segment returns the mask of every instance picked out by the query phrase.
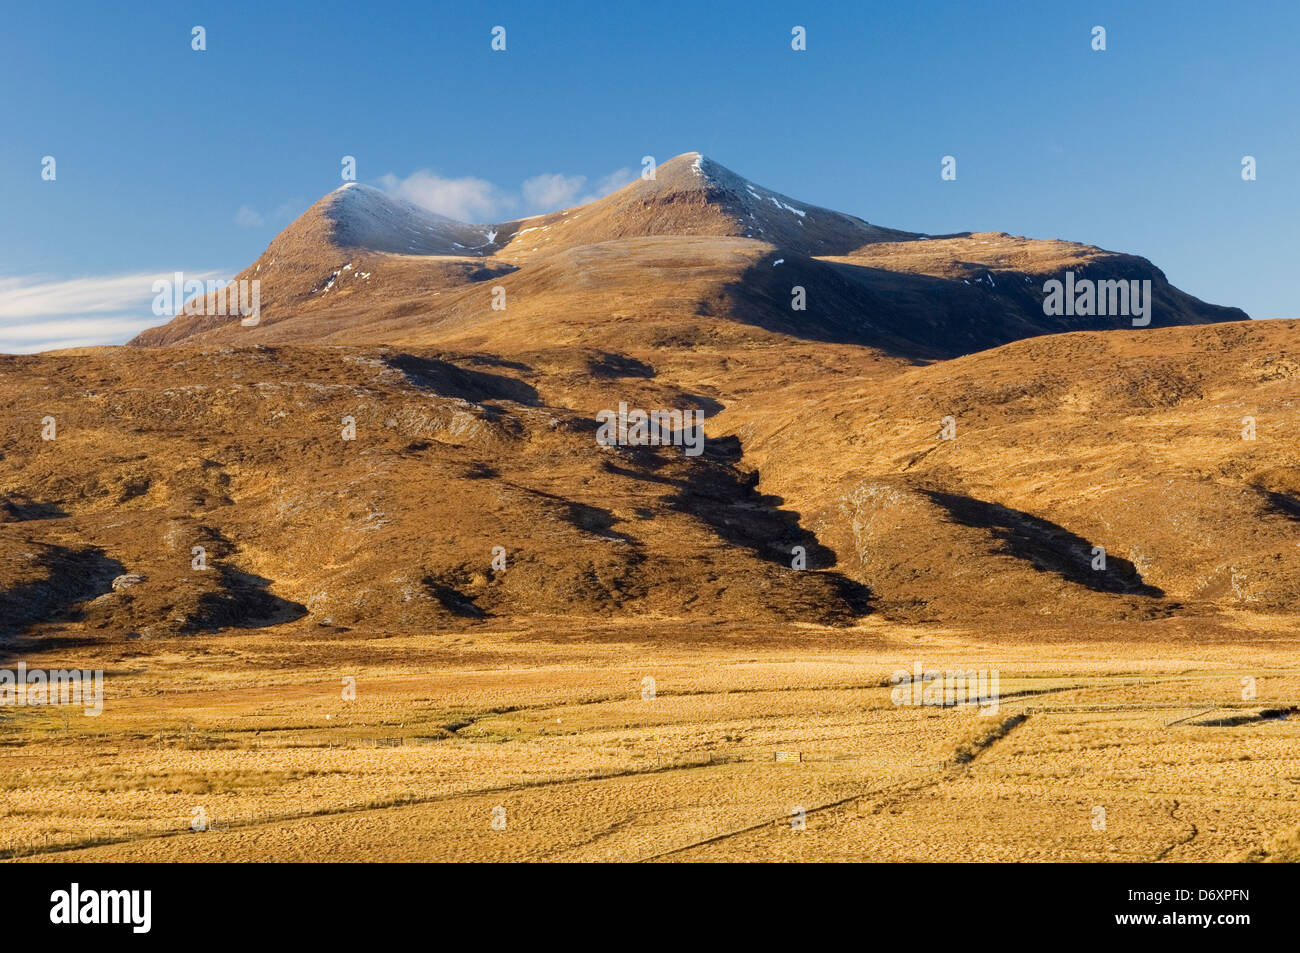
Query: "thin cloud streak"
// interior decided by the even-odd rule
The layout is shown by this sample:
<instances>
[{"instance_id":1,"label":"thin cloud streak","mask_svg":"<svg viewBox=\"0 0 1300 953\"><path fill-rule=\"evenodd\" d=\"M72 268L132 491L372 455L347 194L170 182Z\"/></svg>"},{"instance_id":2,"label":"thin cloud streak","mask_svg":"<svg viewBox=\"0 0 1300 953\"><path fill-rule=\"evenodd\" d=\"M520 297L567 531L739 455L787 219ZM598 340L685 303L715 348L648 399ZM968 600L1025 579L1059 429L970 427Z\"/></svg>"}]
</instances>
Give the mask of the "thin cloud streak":
<instances>
[{"instance_id":1,"label":"thin cloud streak","mask_svg":"<svg viewBox=\"0 0 1300 953\"><path fill-rule=\"evenodd\" d=\"M40 276L0 277L0 353L31 353L56 348L120 344L146 328L159 324L164 319L153 314L154 282L160 280L174 281L174 272L140 272L127 274L58 280ZM220 271L184 272L185 279L209 280L224 277Z\"/></svg>"}]
</instances>

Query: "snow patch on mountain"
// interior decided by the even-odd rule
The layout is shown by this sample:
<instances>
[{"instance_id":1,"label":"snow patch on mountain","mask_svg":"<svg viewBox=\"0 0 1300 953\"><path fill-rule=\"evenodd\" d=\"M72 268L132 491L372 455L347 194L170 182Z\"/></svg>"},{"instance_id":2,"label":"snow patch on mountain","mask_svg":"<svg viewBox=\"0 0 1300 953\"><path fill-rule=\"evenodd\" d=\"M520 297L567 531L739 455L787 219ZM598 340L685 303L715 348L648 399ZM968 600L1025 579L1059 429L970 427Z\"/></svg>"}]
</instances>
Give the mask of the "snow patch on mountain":
<instances>
[{"instance_id":1,"label":"snow patch on mountain","mask_svg":"<svg viewBox=\"0 0 1300 953\"><path fill-rule=\"evenodd\" d=\"M487 226L466 224L432 212L372 187L350 182L336 190L325 212L334 224L336 242L342 246L394 253L424 255L448 255L467 254L467 249L474 249L473 254L483 254L482 249L493 244L496 232Z\"/></svg>"}]
</instances>

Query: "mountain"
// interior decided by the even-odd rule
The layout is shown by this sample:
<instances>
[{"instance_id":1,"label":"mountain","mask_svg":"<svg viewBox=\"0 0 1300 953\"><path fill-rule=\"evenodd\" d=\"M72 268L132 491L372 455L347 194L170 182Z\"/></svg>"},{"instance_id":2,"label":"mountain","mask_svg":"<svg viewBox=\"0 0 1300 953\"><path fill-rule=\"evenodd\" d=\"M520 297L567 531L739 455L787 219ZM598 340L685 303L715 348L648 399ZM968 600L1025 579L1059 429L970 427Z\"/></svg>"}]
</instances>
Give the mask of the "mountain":
<instances>
[{"instance_id":1,"label":"mountain","mask_svg":"<svg viewBox=\"0 0 1300 953\"><path fill-rule=\"evenodd\" d=\"M255 329L242 326L237 317L183 315L134 339L137 345L216 342L481 346L502 354L534 349L539 341L626 348L648 335L667 345L691 349L716 339L752 345L805 340L851 344L907 359L937 359L966 354L1037 334L1131 326L1128 317L1046 316L1044 283L1072 271L1078 279L1152 281L1152 327L1247 319L1241 310L1208 305L1178 290L1147 260L1069 242L1032 240L992 232L933 237L879 226L760 187L696 152L660 164L655 174L578 208L493 225L466 225L429 213L369 187L350 184L324 197L284 231L238 279L261 281L262 321ZM493 310L492 287L506 290L506 311ZM804 309L795 310L795 288L803 288Z\"/></svg>"},{"instance_id":2,"label":"mountain","mask_svg":"<svg viewBox=\"0 0 1300 953\"><path fill-rule=\"evenodd\" d=\"M674 620L700 633L715 625L851 627L866 616L960 626L1118 625L1288 611L1300 579L1300 553L1291 537L1300 506L1300 470L1284 434L1299 371L1286 354L1294 322L1253 322L1176 290L1149 261L1078 244L985 233L933 236L888 229L762 188L694 153L662 164L655 175L581 207L495 225L460 224L358 184L325 195L239 276L261 282L262 322L244 327L238 317L183 315L126 346L0 358L0 635L101 640L186 638L233 628L291 628L331 638L346 633L441 633L483 625L580 625L583 618ZM1044 283L1070 272L1078 279L1152 281L1152 326L1135 328L1127 318L1044 314ZM600 413L619 406L701 412L707 437L698 456L673 446L606 445L596 438ZM807 310L790 308L795 287L805 290ZM43 439L45 418L57 421L57 439Z\"/></svg>"}]
</instances>

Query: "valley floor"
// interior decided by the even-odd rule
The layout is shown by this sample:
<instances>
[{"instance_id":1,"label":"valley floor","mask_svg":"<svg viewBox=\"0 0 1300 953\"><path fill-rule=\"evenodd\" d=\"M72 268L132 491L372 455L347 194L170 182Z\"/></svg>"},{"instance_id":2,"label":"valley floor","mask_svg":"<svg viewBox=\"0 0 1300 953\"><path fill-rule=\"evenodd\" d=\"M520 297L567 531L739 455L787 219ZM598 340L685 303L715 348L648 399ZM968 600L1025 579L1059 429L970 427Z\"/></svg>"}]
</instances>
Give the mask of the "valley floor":
<instances>
[{"instance_id":1,"label":"valley floor","mask_svg":"<svg viewBox=\"0 0 1300 953\"><path fill-rule=\"evenodd\" d=\"M54 707L0 708L0 857L28 861L447 860L644 861L1200 861L1292 857L1300 814L1300 715L1288 712L1300 696L1296 631L1269 618L1010 632L909 628L870 618L856 628L691 626L680 621L586 624L579 634L560 621L415 636L319 635L307 625L270 640L255 632L203 640L91 648L106 672L104 712L96 718ZM1000 679L999 709L894 705L889 674L919 664L928 669L996 669ZM60 667L58 651L23 651L28 667Z\"/></svg>"}]
</instances>

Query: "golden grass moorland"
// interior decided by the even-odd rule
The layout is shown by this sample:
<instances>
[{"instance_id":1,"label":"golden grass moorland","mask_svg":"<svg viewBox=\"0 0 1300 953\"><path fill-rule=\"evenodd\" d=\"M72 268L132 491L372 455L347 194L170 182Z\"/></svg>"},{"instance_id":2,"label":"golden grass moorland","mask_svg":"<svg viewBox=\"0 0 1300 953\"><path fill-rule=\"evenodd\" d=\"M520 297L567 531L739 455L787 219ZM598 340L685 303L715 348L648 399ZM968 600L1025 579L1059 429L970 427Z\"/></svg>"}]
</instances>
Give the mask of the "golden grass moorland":
<instances>
[{"instance_id":1,"label":"golden grass moorland","mask_svg":"<svg viewBox=\"0 0 1300 953\"><path fill-rule=\"evenodd\" d=\"M1171 624L1158 640L1128 641L1102 628L1088 642L1058 633L985 634L866 621L852 629L801 626L760 632L718 626L687 633L687 623L495 628L451 635L275 640L236 636L161 645L147 655L105 650L106 704L98 718L58 707L6 708L0 721L0 855L13 860L120 861L372 860L707 861L1197 861L1293 859L1300 798L1300 717L1290 716L1300 689L1294 637L1270 631L1268 619L1242 619L1193 636L1186 623ZM889 674L920 661L928 668L997 668L1002 686L998 710L893 704Z\"/></svg>"}]
</instances>

